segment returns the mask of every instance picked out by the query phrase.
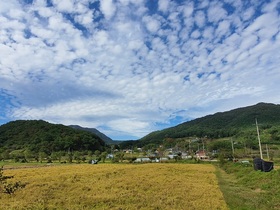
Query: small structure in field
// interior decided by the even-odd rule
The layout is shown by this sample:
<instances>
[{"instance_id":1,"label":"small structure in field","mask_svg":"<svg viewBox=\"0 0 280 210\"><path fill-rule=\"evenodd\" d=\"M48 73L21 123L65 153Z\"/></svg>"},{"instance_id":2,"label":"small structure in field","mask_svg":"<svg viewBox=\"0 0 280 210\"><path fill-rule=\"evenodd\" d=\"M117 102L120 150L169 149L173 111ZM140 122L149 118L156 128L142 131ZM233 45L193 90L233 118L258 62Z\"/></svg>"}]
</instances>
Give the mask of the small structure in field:
<instances>
[{"instance_id":1,"label":"small structure in field","mask_svg":"<svg viewBox=\"0 0 280 210\"><path fill-rule=\"evenodd\" d=\"M206 154L205 150L200 150L196 152L196 158L201 160L210 158L206 155Z\"/></svg>"},{"instance_id":2,"label":"small structure in field","mask_svg":"<svg viewBox=\"0 0 280 210\"><path fill-rule=\"evenodd\" d=\"M98 160L91 160L91 164L97 164L98 162Z\"/></svg>"},{"instance_id":3,"label":"small structure in field","mask_svg":"<svg viewBox=\"0 0 280 210\"><path fill-rule=\"evenodd\" d=\"M259 170L265 172L271 172L269 171L273 170L274 166L274 163L270 161L266 161L260 158L257 157L253 159L254 168L255 170Z\"/></svg>"},{"instance_id":4,"label":"small structure in field","mask_svg":"<svg viewBox=\"0 0 280 210\"><path fill-rule=\"evenodd\" d=\"M143 158L138 158L133 162L136 163L144 163L151 162L151 159L147 157L141 157Z\"/></svg>"}]
</instances>

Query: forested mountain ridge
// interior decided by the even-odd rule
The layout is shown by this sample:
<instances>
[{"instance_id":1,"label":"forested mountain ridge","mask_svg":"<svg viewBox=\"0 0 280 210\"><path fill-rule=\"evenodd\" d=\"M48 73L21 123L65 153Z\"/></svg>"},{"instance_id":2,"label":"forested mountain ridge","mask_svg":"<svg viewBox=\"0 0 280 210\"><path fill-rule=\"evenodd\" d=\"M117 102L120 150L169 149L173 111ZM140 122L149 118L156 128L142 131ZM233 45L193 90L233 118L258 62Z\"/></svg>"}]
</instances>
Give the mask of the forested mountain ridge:
<instances>
[{"instance_id":1,"label":"forested mountain ridge","mask_svg":"<svg viewBox=\"0 0 280 210\"><path fill-rule=\"evenodd\" d=\"M16 120L0 126L0 151L11 151L16 150L27 149L33 152L44 152L47 154L58 151L83 151L87 150L96 151L94 150L104 151L106 146L105 142L96 135L92 133L85 131L77 130L65 125L57 124L52 124L42 120Z\"/></svg>"},{"instance_id":2,"label":"forested mountain ridge","mask_svg":"<svg viewBox=\"0 0 280 210\"><path fill-rule=\"evenodd\" d=\"M158 131L153 132L136 141L125 141L120 144L121 148L130 148L133 146L142 147L151 144L161 144L168 139L168 141L172 140L176 144L173 140L191 137L213 139L217 139L227 137L235 137L240 139L248 144L256 138L256 131L255 120L257 117L260 127L263 141L280 142L280 105L264 103L260 103L255 105L224 112L220 112L177 125L177 126ZM93 151L98 150L103 152L106 148L106 144L102 139L92 132L76 129L59 124L53 124L40 120L16 120L0 126L0 153L4 151L23 150L27 149L35 153L42 152L49 154L56 151L84 151L88 150Z\"/></svg>"},{"instance_id":3,"label":"forested mountain ridge","mask_svg":"<svg viewBox=\"0 0 280 210\"><path fill-rule=\"evenodd\" d=\"M219 138L233 136L239 134L245 130L252 129L256 130L255 123L256 117L259 123L263 127L280 126L280 105L273 104L269 103L258 103L258 104L251 106L239 108L224 112L219 112L212 115L209 115L186 122L173 127L158 131L153 132L145 136L139 140L138 144L145 145L151 143L158 143L162 142L166 138L173 138L196 137ZM280 130L275 130L277 131L273 131L277 138L278 133L280 136Z\"/></svg>"},{"instance_id":4,"label":"forested mountain ridge","mask_svg":"<svg viewBox=\"0 0 280 210\"><path fill-rule=\"evenodd\" d=\"M109 137L95 128L92 128L82 127L78 125L69 125L69 127L79 130L82 130L90 132L96 135L102 139L105 143L110 144L115 144L116 142L114 141Z\"/></svg>"}]
</instances>

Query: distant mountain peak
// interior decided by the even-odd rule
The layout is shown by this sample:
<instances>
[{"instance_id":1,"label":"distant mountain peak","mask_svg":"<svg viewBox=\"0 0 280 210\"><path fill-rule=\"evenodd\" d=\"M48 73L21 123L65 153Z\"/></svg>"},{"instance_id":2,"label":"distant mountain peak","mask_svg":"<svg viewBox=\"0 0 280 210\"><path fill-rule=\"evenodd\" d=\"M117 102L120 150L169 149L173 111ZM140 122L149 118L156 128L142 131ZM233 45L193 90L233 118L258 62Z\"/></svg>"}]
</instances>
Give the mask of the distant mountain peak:
<instances>
[{"instance_id":1,"label":"distant mountain peak","mask_svg":"<svg viewBox=\"0 0 280 210\"><path fill-rule=\"evenodd\" d=\"M109 144L113 144L116 142L114 141L109 137L107 136L103 133L98 130L99 129L93 128L84 127L77 125L70 125L68 126L78 130L82 130L87 131L93 133L102 139L105 143Z\"/></svg>"}]
</instances>

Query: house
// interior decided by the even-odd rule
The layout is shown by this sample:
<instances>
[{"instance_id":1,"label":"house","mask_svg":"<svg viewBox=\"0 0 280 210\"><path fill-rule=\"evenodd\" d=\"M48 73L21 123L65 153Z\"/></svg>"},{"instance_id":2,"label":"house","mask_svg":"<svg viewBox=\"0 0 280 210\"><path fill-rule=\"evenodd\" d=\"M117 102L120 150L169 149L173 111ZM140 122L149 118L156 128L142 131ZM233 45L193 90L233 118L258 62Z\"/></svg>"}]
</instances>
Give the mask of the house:
<instances>
[{"instance_id":1,"label":"house","mask_svg":"<svg viewBox=\"0 0 280 210\"><path fill-rule=\"evenodd\" d=\"M151 162L151 159L147 157L141 157L143 158L138 158L133 162L136 163L144 163Z\"/></svg>"},{"instance_id":2,"label":"house","mask_svg":"<svg viewBox=\"0 0 280 210\"><path fill-rule=\"evenodd\" d=\"M196 157L199 159L208 159L209 158L206 154L205 150L200 150L196 152Z\"/></svg>"},{"instance_id":3,"label":"house","mask_svg":"<svg viewBox=\"0 0 280 210\"><path fill-rule=\"evenodd\" d=\"M168 162L170 160L168 158L164 157L160 158L159 157L159 162Z\"/></svg>"},{"instance_id":4,"label":"house","mask_svg":"<svg viewBox=\"0 0 280 210\"><path fill-rule=\"evenodd\" d=\"M126 149L128 150L123 150L123 152L125 152L127 154L132 154L134 152L130 149Z\"/></svg>"},{"instance_id":5,"label":"house","mask_svg":"<svg viewBox=\"0 0 280 210\"><path fill-rule=\"evenodd\" d=\"M179 155L174 154L170 154L166 156L168 156L168 158L173 159Z\"/></svg>"},{"instance_id":6,"label":"house","mask_svg":"<svg viewBox=\"0 0 280 210\"><path fill-rule=\"evenodd\" d=\"M112 154L108 154L106 158L109 159L115 158L114 157L114 155Z\"/></svg>"}]
</instances>

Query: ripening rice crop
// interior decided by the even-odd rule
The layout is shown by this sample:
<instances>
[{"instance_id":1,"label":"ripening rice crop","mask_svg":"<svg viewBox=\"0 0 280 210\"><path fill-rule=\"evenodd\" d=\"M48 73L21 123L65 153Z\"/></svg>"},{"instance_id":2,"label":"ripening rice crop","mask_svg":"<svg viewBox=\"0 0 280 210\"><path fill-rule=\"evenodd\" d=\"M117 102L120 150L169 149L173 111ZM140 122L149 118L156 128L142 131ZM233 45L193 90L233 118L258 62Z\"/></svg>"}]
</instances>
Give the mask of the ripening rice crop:
<instances>
[{"instance_id":1,"label":"ripening rice crop","mask_svg":"<svg viewBox=\"0 0 280 210\"><path fill-rule=\"evenodd\" d=\"M131 210L136 209L180 209L184 210L191 209L227 209L223 196L219 188L215 174L215 168L211 165L187 164L155 164L126 164L70 165L10 170L4 170L5 175L14 175L14 180L26 183L26 187L17 191L12 195L0 193L0 209L67 209L71 210L80 209L127 209Z\"/></svg>"}]
</instances>

